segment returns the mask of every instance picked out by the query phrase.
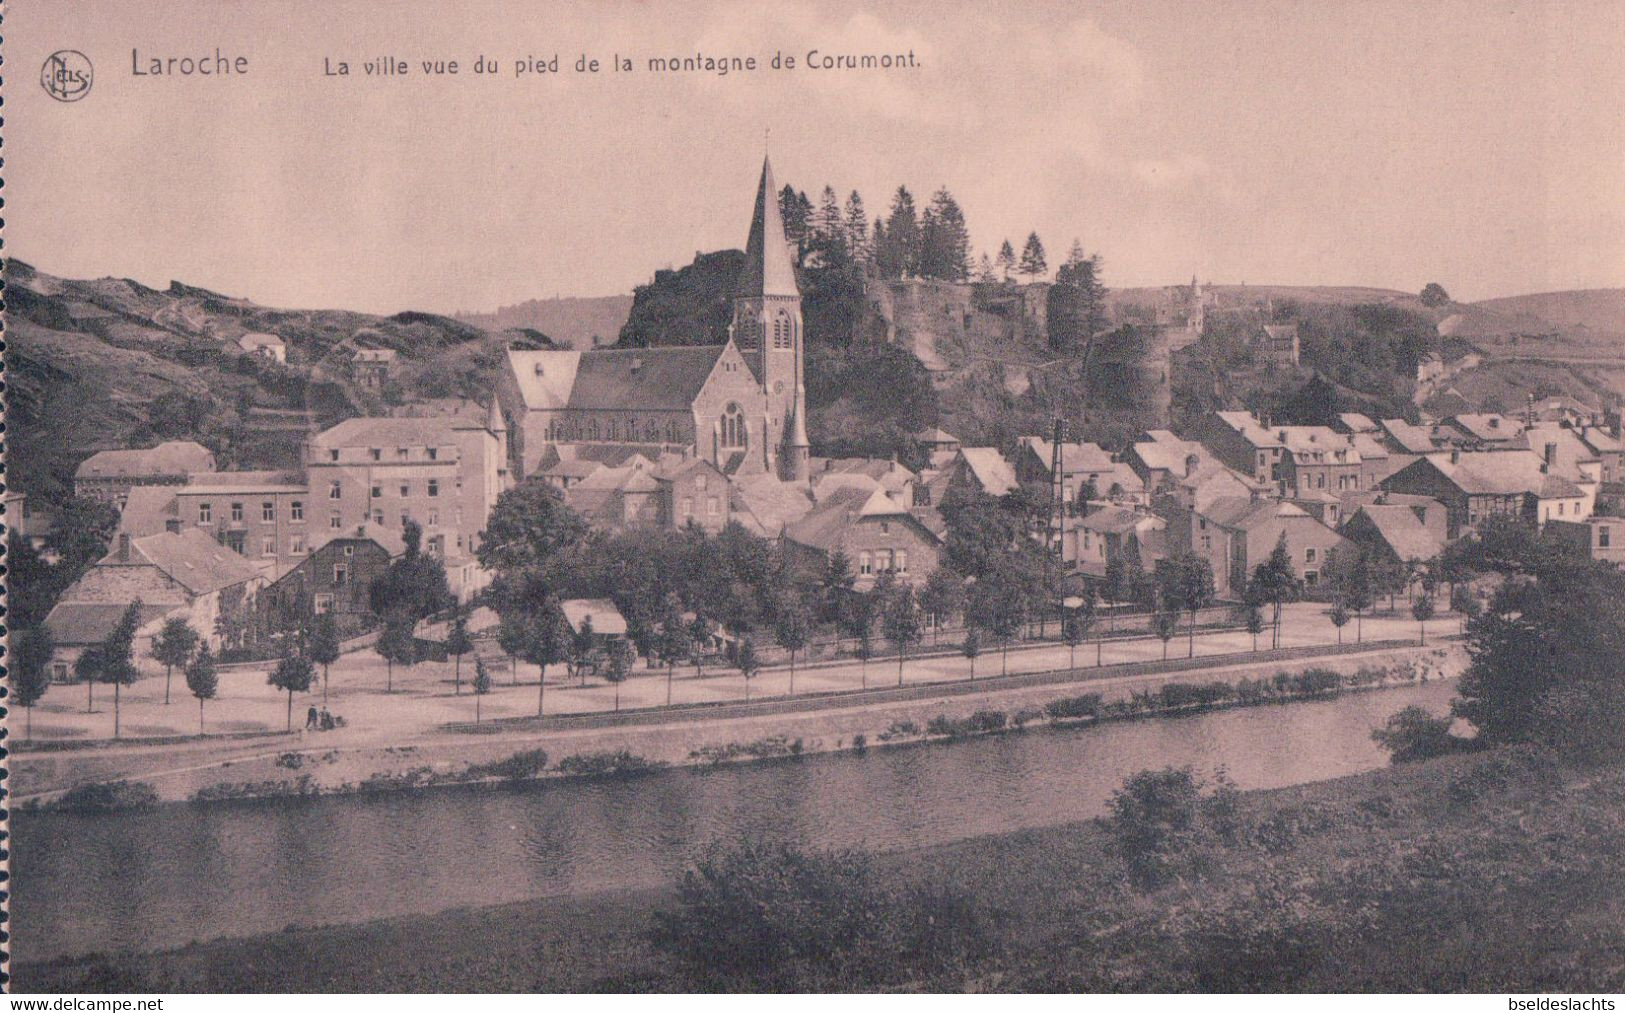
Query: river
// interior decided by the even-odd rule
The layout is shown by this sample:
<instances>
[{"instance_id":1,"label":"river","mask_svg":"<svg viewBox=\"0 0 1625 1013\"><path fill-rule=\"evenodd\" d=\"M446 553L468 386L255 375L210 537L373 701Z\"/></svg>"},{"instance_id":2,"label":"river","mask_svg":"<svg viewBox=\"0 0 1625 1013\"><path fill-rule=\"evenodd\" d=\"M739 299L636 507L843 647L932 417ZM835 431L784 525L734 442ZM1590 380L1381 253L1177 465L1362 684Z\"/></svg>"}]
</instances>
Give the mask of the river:
<instances>
[{"instance_id":1,"label":"river","mask_svg":"<svg viewBox=\"0 0 1625 1013\"><path fill-rule=\"evenodd\" d=\"M1125 776L1143 768L1190 764L1207 773L1222 765L1242 789L1281 787L1366 771L1387 762L1369 731L1408 703L1445 713L1455 684L1435 682L1320 701L1067 729L1042 730L926 746L704 770L677 770L625 780L553 782L495 790L474 788L210 805L176 805L106 816L23 812L13 815L13 959L30 961L97 951L165 949L197 939L258 934L289 926L356 921L659 883L672 879L707 841L755 833L818 845L897 849L1094 817Z\"/></svg>"}]
</instances>

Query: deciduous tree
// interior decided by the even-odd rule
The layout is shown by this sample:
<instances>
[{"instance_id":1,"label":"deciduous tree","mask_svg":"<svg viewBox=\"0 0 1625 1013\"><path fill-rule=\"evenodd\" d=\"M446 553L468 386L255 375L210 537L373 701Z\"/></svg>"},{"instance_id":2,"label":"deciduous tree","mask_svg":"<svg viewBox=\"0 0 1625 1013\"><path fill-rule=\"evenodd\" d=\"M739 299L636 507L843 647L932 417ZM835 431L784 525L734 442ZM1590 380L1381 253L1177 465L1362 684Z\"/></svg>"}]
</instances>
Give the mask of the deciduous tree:
<instances>
[{"instance_id":1,"label":"deciduous tree","mask_svg":"<svg viewBox=\"0 0 1625 1013\"><path fill-rule=\"evenodd\" d=\"M164 703L166 707L170 702L171 679L174 668L186 666L200 639L199 635L182 617L170 617L165 623L158 637L154 638L151 654L153 658L165 666L166 673Z\"/></svg>"},{"instance_id":2,"label":"deciduous tree","mask_svg":"<svg viewBox=\"0 0 1625 1013\"><path fill-rule=\"evenodd\" d=\"M218 688L218 678L216 662L207 642L203 642L185 669L185 678L189 690L199 703L199 725L200 735L204 734L204 701L215 698Z\"/></svg>"}]
</instances>

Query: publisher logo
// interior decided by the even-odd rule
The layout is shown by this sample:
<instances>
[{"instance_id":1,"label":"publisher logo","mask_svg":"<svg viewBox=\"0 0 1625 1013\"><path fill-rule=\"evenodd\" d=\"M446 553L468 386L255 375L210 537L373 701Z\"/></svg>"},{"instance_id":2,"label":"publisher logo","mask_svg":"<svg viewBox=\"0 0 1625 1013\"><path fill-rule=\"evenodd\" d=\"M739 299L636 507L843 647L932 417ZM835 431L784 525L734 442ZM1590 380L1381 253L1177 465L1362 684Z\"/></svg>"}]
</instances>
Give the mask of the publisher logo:
<instances>
[{"instance_id":1,"label":"publisher logo","mask_svg":"<svg viewBox=\"0 0 1625 1013\"><path fill-rule=\"evenodd\" d=\"M90 90L93 78L93 69L89 60L84 54L74 50L61 50L52 54L46 59L41 72L41 84L48 94L58 101L73 102L83 98Z\"/></svg>"}]
</instances>

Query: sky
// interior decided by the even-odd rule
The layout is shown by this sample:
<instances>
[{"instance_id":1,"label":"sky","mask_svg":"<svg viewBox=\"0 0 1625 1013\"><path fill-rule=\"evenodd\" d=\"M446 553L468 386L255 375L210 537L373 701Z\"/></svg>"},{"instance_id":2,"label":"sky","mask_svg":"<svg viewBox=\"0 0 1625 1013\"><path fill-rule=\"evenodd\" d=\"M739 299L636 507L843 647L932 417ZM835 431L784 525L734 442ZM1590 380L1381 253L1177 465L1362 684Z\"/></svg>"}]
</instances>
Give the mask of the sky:
<instances>
[{"instance_id":1,"label":"sky","mask_svg":"<svg viewBox=\"0 0 1625 1013\"><path fill-rule=\"evenodd\" d=\"M1436 280L1461 301L1564 288L1625 287L1625 2L1144 0L1104 3L873 2L623 3L74 3L16 0L7 4L6 251L51 273L73 277L122 276L162 288L172 279L275 306L481 312L535 297L620 294L703 251L743 246L761 157L770 150L777 176L816 197L825 184L861 192L873 217L903 183L922 201L945 185L963 206L977 251L1038 231L1057 262L1075 237L1101 256L1112 287L1187 282L1366 285L1414 291ZM912 70L772 70L772 55L808 52L915 54ZM57 102L31 79L50 53L78 49L95 66L92 87L78 102ZM246 75L134 76L131 61L209 54L248 57ZM650 75L647 58L696 54L757 57L754 73ZM515 76L516 59L557 53L562 73ZM407 76L365 77L360 64L386 56L408 61ZM423 75L422 59L459 61L458 77ZM597 75L572 71L583 53L601 60ZM615 53L633 57L636 73L609 71ZM496 61L496 75L471 73L480 55ZM350 77L323 74L342 59Z\"/></svg>"}]
</instances>

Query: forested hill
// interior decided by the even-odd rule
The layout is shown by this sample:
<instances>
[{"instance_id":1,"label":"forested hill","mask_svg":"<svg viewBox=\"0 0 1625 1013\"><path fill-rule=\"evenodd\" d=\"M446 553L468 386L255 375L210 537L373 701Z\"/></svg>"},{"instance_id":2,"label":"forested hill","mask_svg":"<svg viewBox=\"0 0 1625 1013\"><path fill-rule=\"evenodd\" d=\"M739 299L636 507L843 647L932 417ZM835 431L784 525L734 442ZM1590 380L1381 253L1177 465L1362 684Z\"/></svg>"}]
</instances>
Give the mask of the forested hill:
<instances>
[{"instance_id":1,"label":"forested hill","mask_svg":"<svg viewBox=\"0 0 1625 1013\"><path fill-rule=\"evenodd\" d=\"M560 297L528 300L487 313L461 312L455 315L458 320L489 331L532 329L546 334L560 344L579 349L614 343L626 322L634 299L630 294L598 297Z\"/></svg>"},{"instance_id":2,"label":"forested hill","mask_svg":"<svg viewBox=\"0 0 1625 1013\"><path fill-rule=\"evenodd\" d=\"M174 282L162 292L126 279L73 280L55 277L14 259L5 264L8 413L8 485L55 501L69 492L77 463L99 449L153 444L164 439L195 439L214 451L222 468L294 466L305 433L354 415L383 412L392 403L415 397L487 397L506 344L553 347L544 333L523 330L492 333L434 314L406 312L386 317L343 310L284 310ZM360 347L395 349L399 354L399 376L380 393L351 383L346 365ZM287 343L286 365L246 354L235 342L247 332L271 333Z\"/></svg>"}]
</instances>

